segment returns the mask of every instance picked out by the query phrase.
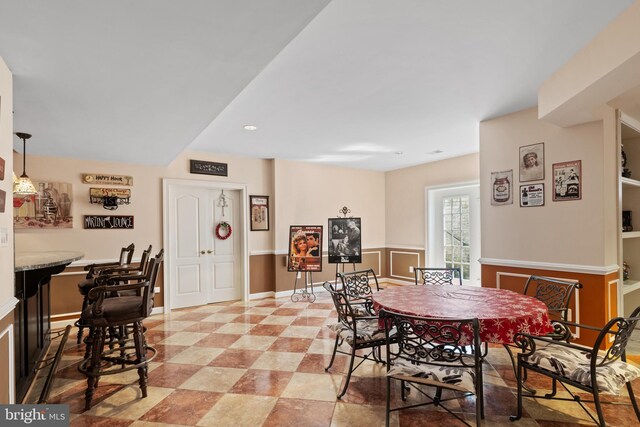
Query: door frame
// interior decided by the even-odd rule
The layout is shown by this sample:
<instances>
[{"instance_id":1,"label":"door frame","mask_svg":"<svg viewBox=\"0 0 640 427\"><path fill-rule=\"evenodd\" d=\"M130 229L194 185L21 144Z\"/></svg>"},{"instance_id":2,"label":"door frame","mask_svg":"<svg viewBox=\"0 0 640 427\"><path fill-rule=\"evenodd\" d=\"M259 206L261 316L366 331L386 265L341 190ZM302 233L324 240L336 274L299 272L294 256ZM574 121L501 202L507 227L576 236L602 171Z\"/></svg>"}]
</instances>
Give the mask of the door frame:
<instances>
[{"instance_id":1,"label":"door frame","mask_svg":"<svg viewBox=\"0 0 640 427\"><path fill-rule=\"evenodd\" d=\"M184 179L163 178L163 244L166 254L163 271L164 313L171 311L171 285L170 270L173 261L171 256L172 252L169 246L169 200L168 198L169 188L173 186L183 186L216 190L214 189L239 190L240 194L240 202L239 204L241 223L240 231L242 232L241 245L241 260L243 267L243 278L242 301L249 301L249 279L250 275L249 268L248 222L249 220L247 204L248 197L246 184Z\"/></svg>"},{"instance_id":2,"label":"door frame","mask_svg":"<svg viewBox=\"0 0 640 427\"><path fill-rule=\"evenodd\" d=\"M479 179L473 181L469 181L445 184L425 187L425 260L426 266L434 265L435 259L432 249L435 245L435 233L433 229L435 221L435 207L430 204L431 194L437 191L448 190L453 190L461 188L477 187L479 191L480 183ZM481 223L481 217L480 204L478 204L478 218ZM479 229L478 231L479 235L478 237L480 246L482 237ZM478 250L478 252L481 256L481 246ZM479 222L478 226L482 226Z\"/></svg>"}]
</instances>

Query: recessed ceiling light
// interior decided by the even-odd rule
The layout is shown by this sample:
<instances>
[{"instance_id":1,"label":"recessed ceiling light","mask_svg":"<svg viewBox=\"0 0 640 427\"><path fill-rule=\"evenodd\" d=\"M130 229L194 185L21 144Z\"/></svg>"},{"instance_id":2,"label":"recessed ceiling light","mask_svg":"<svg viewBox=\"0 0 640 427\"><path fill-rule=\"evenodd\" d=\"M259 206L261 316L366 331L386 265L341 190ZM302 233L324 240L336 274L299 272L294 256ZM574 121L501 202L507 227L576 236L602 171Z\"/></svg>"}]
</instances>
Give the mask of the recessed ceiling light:
<instances>
[{"instance_id":1,"label":"recessed ceiling light","mask_svg":"<svg viewBox=\"0 0 640 427\"><path fill-rule=\"evenodd\" d=\"M257 126L253 125L245 125L243 128L248 131L253 131L257 130Z\"/></svg>"},{"instance_id":2,"label":"recessed ceiling light","mask_svg":"<svg viewBox=\"0 0 640 427\"><path fill-rule=\"evenodd\" d=\"M401 151L396 151L395 154L397 155L401 155L404 153Z\"/></svg>"},{"instance_id":3,"label":"recessed ceiling light","mask_svg":"<svg viewBox=\"0 0 640 427\"><path fill-rule=\"evenodd\" d=\"M426 154L439 154L445 152L442 150L437 149L435 150L434 150Z\"/></svg>"}]
</instances>

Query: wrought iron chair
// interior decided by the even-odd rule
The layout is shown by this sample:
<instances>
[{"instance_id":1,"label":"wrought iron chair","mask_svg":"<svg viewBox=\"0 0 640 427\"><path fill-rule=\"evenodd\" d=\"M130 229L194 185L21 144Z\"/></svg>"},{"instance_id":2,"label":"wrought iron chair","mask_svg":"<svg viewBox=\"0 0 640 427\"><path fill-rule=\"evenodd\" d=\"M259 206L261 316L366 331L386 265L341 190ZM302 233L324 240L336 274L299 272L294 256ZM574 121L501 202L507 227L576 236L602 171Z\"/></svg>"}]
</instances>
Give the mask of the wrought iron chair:
<instances>
[{"instance_id":1,"label":"wrought iron chair","mask_svg":"<svg viewBox=\"0 0 640 427\"><path fill-rule=\"evenodd\" d=\"M342 285L342 289L345 293L354 311L357 316L376 316L371 297L375 289L376 292L380 290L378 281L374 269L369 269L337 274L341 281ZM373 283L370 282L373 278Z\"/></svg>"},{"instance_id":2,"label":"wrought iron chair","mask_svg":"<svg viewBox=\"0 0 640 427\"><path fill-rule=\"evenodd\" d=\"M90 328L91 334L89 354L81 363L78 369L87 375L87 389L85 395L85 409L89 409L99 378L104 375L111 375L130 370L137 369L143 398L147 396L147 366L156 354L156 349L147 345L144 335L145 330L142 321L151 314L153 307L154 290L160 266L163 260L163 250L150 260L146 276L137 275L128 277L124 284L121 276L113 276L106 284L97 286L89 292L89 297L92 302L82 313L81 321ZM128 326L133 331L133 340L129 339L127 335L117 335L118 349L111 345L105 349L105 343L114 331L126 330ZM135 295L108 297L116 292L135 290Z\"/></svg>"},{"instance_id":3,"label":"wrought iron chair","mask_svg":"<svg viewBox=\"0 0 640 427\"><path fill-rule=\"evenodd\" d=\"M337 352L351 356L344 387L337 397L339 399L345 394L348 388L352 373L366 360L374 360L377 364L380 360L379 355L381 346L385 345L386 340L384 331L380 326L378 316L361 317L356 315L344 290L336 290L329 282L325 282L323 286L331 294L338 316L338 323L329 326L336 334L333 353L329 364L324 371L331 369ZM344 341L352 348L349 353L338 348ZM356 354L357 350L370 349L369 353L362 355ZM355 358L363 359L354 367ZM393 332L390 332L390 339L392 340Z\"/></svg>"},{"instance_id":4,"label":"wrought iron chair","mask_svg":"<svg viewBox=\"0 0 640 427\"><path fill-rule=\"evenodd\" d=\"M517 365L518 388L517 393L518 404L516 415L509 418L513 421L520 419L522 415L522 398L527 397L573 401L577 402L597 425L606 426L601 405L600 393L610 393L617 394L625 384L638 421L640 423L640 410L635 398L631 382L640 376L640 369L626 362L626 347L632 333L640 318L640 306L627 318L620 317L610 320L602 329L564 321L555 322L556 330L567 341L550 338L543 338L521 333L515 335L515 341L522 351L518 356ZM531 394L523 394L523 382L521 380L529 370L552 378L552 392L542 396ZM569 342L572 335L570 327L579 327L600 332L591 348L575 345ZM593 401L588 401L583 399L566 386L567 384L578 389L593 394ZM556 397L558 381L572 398ZM583 402L591 402L595 404L598 419L584 406ZM606 350L599 350L613 337L613 344Z\"/></svg>"},{"instance_id":5,"label":"wrought iron chair","mask_svg":"<svg viewBox=\"0 0 640 427\"><path fill-rule=\"evenodd\" d=\"M387 335L392 329L396 331L393 340L389 334L386 342L387 366L386 422L389 427L390 412L433 404L442 408L465 424L469 425L464 419L441 403L473 395L476 399L476 424L479 425L484 417L483 402L483 386L482 365L478 319L451 319L419 317L392 312L384 309L379 312L381 319L385 320ZM391 389L393 381L400 381L402 401L405 401L406 383L427 399L424 403L406 405L391 408ZM443 398L443 389L462 394ZM435 393L428 393L427 387L435 387Z\"/></svg>"},{"instance_id":6,"label":"wrought iron chair","mask_svg":"<svg viewBox=\"0 0 640 427\"><path fill-rule=\"evenodd\" d=\"M83 297L82 312L88 307L89 303L87 296L91 289L96 286L95 280L105 270L118 267L124 267L130 264L135 250L135 246L133 243L128 246L121 249L121 250L118 262L100 263L95 263L85 266L84 269L87 273L86 277L77 284L80 292ZM82 341L84 326L79 323L77 320L74 325L78 327L77 342L79 345Z\"/></svg>"},{"instance_id":7,"label":"wrought iron chair","mask_svg":"<svg viewBox=\"0 0 640 427\"><path fill-rule=\"evenodd\" d=\"M414 267L415 281L415 285L462 285L462 277L460 268L424 268Z\"/></svg>"}]
</instances>

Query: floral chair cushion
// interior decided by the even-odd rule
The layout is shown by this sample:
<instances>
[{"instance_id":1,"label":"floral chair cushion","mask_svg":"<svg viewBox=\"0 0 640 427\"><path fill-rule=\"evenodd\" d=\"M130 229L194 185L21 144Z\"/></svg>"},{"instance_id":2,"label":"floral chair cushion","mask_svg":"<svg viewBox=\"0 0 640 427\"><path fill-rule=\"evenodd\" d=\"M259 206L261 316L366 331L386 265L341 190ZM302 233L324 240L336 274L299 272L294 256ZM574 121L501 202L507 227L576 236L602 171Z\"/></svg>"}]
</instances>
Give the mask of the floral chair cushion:
<instances>
[{"instance_id":1,"label":"floral chair cushion","mask_svg":"<svg viewBox=\"0 0 640 427\"><path fill-rule=\"evenodd\" d=\"M380 329L379 324L377 319L364 319L362 320L357 320L356 327L357 332L356 345L359 345L375 341L383 341L386 339L384 329ZM353 331L350 327L342 323L337 323L329 326L330 329L335 332L351 346L353 346Z\"/></svg>"},{"instance_id":2,"label":"floral chair cushion","mask_svg":"<svg viewBox=\"0 0 640 427\"><path fill-rule=\"evenodd\" d=\"M429 385L448 388L461 391L475 393L475 370L471 367L467 368L458 366L447 366L433 365L426 363L415 364L405 359L396 359L387 374L387 376L407 381L417 382Z\"/></svg>"},{"instance_id":3,"label":"floral chair cushion","mask_svg":"<svg viewBox=\"0 0 640 427\"><path fill-rule=\"evenodd\" d=\"M525 359L527 363L562 376L591 388L590 363L590 350L579 350L551 343L541 348L537 347L536 351ZM618 395L622 386L640 376L640 369L619 359L604 366L596 367L596 378L599 391ZM598 356L598 363L602 357Z\"/></svg>"}]
</instances>

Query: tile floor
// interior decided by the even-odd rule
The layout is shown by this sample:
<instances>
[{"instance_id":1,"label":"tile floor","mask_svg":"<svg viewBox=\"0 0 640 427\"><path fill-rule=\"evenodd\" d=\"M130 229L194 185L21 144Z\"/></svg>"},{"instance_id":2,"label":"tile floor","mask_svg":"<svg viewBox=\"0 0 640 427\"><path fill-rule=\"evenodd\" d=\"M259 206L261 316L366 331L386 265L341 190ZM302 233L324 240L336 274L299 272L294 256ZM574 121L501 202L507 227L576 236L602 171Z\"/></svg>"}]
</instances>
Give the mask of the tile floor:
<instances>
[{"instance_id":1,"label":"tile floor","mask_svg":"<svg viewBox=\"0 0 640 427\"><path fill-rule=\"evenodd\" d=\"M141 400L135 371L101 378L91 410L83 411L86 381L76 369L84 350L70 338L48 402L69 404L73 426L129 426L133 427L178 425L207 426L384 426L385 383L383 366L367 362L355 372L347 394L340 401L335 398L343 380L347 356L338 356L331 373L323 371L332 351L334 336L326 326L337 318L327 294L319 294L315 303L293 303L286 299L269 299L246 302L230 302L174 311L169 314L150 317L146 322L148 343L159 351L150 365L148 397ZM513 373L505 350L500 346L490 349L485 366L485 426L557 426L593 425L577 404L525 400L525 417L517 423L509 423L508 416L515 412L516 403ZM392 414L391 426L456 426L462 424L440 409L429 407ZM639 425L630 406L605 405L605 416L610 426ZM475 410L473 399L452 402L449 406L473 423ZM529 382L539 389L549 388L548 380L532 377ZM640 396L640 381L636 381L636 393ZM625 397L607 398L628 402Z\"/></svg>"}]
</instances>

